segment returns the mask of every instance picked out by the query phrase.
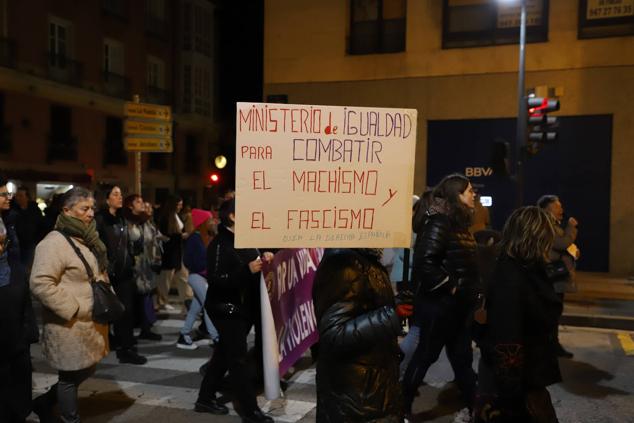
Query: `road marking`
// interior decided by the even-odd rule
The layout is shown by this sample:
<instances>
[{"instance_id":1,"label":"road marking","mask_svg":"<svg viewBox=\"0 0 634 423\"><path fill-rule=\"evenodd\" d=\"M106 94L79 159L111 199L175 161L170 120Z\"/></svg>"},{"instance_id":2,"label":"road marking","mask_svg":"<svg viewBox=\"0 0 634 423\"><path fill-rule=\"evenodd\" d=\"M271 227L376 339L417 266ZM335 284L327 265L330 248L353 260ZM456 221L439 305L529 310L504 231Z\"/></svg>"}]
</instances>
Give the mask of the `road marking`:
<instances>
[{"instance_id":1,"label":"road marking","mask_svg":"<svg viewBox=\"0 0 634 423\"><path fill-rule=\"evenodd\" d=\"M78 394L81 399L97 395L104 401L121 401L128 402L132 399L135 405L156 406L193 411L193 406L198 394L198 390L178 387L94 378L90 378L80 385ZM313 402L281 398L270 401L259 395L258 404L261 409L275 419L275 421L294 423L300 420L317 405ZM39 394L56 381L55 375L45 373L33 372L35 392ZM226 404L230 409L230 414L236 415L231 403Z\"/></svg>"},{"instance_id":2,"label":"road marking","mask_svg":"<svg viewBox=\"0 0 634 423\"><path fill-rule=\"evenodd\" d=\"M618 338L624 351L627 356L634 356L634 341L629 333L618 332L617 335Z\"/></svg>"}]
</instances>

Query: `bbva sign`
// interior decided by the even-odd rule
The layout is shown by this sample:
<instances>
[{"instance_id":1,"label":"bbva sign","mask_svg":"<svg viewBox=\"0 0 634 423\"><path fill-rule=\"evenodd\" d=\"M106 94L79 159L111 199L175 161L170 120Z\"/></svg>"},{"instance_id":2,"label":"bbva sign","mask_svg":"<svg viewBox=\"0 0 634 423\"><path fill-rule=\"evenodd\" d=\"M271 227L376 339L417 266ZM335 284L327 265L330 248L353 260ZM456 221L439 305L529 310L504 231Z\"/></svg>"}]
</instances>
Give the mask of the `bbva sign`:
<instances>
[{"instance_id":1,"label":"bbva sign","mask_svg":"<svg viewBox=\"0 0 634 423\"><path fill-rule=\"evenodd\" d=\"M493 175L493 169L490 167L466 167L465 170L465 176L470 177L478 177L489 176Z\"/></svg>"}]
</instances>

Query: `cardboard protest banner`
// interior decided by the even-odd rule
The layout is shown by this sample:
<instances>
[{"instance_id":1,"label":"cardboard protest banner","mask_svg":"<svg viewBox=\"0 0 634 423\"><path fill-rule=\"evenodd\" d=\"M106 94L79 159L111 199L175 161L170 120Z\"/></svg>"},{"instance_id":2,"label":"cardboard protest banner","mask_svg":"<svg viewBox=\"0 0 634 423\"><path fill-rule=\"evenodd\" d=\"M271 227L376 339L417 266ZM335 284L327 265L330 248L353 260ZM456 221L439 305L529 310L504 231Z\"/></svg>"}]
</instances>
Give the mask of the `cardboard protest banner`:
<instances>
[{"instance_id":1,"label":"cardboard protest banner","mask_svg":"<svg viewBox=\"0 0 634 423\"><path fill-rule=\"evenodd\" d=\"M311 247L372 247L377 248L410 247L411 218L417 115L416 109L402 109L252 103L237 103L236 174L236 247L306 248Z\"/></svg>"}]
</instances>

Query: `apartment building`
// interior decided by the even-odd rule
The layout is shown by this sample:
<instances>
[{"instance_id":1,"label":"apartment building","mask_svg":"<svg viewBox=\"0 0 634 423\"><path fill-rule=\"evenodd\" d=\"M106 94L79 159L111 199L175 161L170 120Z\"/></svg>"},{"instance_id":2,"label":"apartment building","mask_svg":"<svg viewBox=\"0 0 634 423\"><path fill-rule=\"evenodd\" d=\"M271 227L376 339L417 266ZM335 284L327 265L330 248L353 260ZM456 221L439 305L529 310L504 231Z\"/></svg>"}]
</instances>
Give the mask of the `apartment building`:
<instances>
[{"instance_id":1,"label":"apartment building","mask_svg":"<svg viewBox=\"0 0 634 423\"><path fill-rule=\"evenodd\" d=\"M417 108L418 124L415 181L416 193L437 182L446 173L457 171L470 175L482 194L492 198L492 213L498 230L513 206L517 185L507 174L514 174L518 68L519 2L493 0L265 0L264 99L289 103ZM526 89L544 88L561 101L559 139L525 160L524 200L532 205L542 193L560 194L567 212L580 221L578 242L583 254L579 269L620 274L634 271L634 205L632 188L634 153L634 6L633 0L527 0Z\"/></svg>"},{"instance_id":2,"label":"apartment building","mask_svg":"<svg viewBox=\"0 0 634 423\"><path fill-rule=\"evenodd\" d=\"M174 152L170 154L143 153L143 195L152 200L159 199L169 192L179 191L194 202L201 200L205 187L209 152L213 151L217 135L213 120L213 3L206 0L153 0L133 1L117 0L55 1L39 0L19 1L1 0L0 5L0 167L9 178L27 186L43 200L54 190L70 185L93 187L100 183L117 183L130 193L134 182L134 156L124 149L123 118L124 103L137 93L143 102L172 106Z\"/></svg>"}]
</instances>

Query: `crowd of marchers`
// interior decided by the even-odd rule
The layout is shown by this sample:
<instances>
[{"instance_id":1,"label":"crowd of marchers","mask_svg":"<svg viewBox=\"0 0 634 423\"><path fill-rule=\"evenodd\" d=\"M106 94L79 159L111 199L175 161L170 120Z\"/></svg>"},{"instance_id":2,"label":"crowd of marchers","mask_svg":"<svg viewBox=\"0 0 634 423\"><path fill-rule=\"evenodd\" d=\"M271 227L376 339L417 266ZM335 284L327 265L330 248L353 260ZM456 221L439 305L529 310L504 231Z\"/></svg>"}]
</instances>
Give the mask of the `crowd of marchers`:
<instances>
[{"instance_id":1,"label":"crowd of marchers","mask_svg":"<svg viewBox=\"0 0 634 423\"><path fill-rule=\"evenodd\" d=\"M454 422L501 423L554 423L558 421L547 387L561 381L558 359L573 357L558 341L558 328L563 306L563 293L572 290L575 264L580 252L574 245L577 222L573 217L562 228L563 208L558 197L545 194L536 205L518 208L508 217L502 232L488 229L487 210L480 205L469 179L457 173L445 177L436 187L426 190L420 198L414 195L412 256L406 258L407 250L352 249L328 251L317 271L313 292L320 337L317 365L317 422L391 422L416 421L414 400L429 368L436 361L444 347L465 407L454 416ZM480 348L480 360L474 372L473 347ZM409 320L409 332L400 340L403 319Z\"/></svg>"},{"instance_id":2,"label":"crowd of marchers","mask_svg":"<svg viewBox=\"0 0 634 423\"><path fill-rule=\"evenodd\" d=\"M204 376L195 411L228 414L228 408L216 401L215 394L227 371L234 374L232 386L239 402L235 409L246 422L272 422L257 406L253 380L247 376L246 336L260 316L253 282L264 261L273 258L270 253L248 257L233 248L234 192L227 192L219 211L184 208L182 198L171 196L155 208L138 194L123 196L121 187L102 184L95 193L78 186L52 198L43 215L24 187L18 188L16 195L8 190L8 180L1 179L0 184L0 333L0 422L24 422L32 411L44 422L79 422L78 386L95 373L97 364L113 349L121 364L144 365L148 359L137 350L137 340L161 341L162 336L151 329L160 312L181 312L186 317L175 347L192 350L202 343L212 344L213 357L202 370ZM33 399L30 346L39 341L44 358L58 373L58 381L44 393ZM30 293L41 305L41 316L35 317ZM172 286L177 288L179 303L167 302ZM207 272L211 267L215 282L209 287ZM235 310L227 311L217 304L233 303ZM106 293L99 292L98 286L106 286ZM222 260L213 254L222 250ZM121 310L115 317L111 309ZM235 375L242 371L244 380Z\"/></svg>"},{"instance_id":3,"label":"crowd of marchers","mask_svg":"<svg viewBox=\"0 0 634 423\"><path fill-rule=\"evenodd\" d=\"M414 400L430 366L445 348L465 407L453 417L455 422L558 422L547 386L561 381L558 358L572 356L558 341L558 322L563 308L563 294L574 287L574 267L580 251L574 246L577 222L571 217L563 227L563 208L557 196L545 195L534 205L514 210L500 233L489 229L486 209L482 207L468 178L453 173L412 201L412 249L328 249L318 268L312 290L320 341L311 351L317 363L317 422L390 422L415 421ZM190 350L205 342L214 347L209 361L200 369L203 377L194 411L219 415L230 413L217 394L228 394L243 422L272 422L258 406L255 396L262 377L259 275L264 262L273 259L273 251L234 248L235 200L229 191L216 211L186 208L179 197L168 197L158 208L144 201L138 193L124 196L119 186L103 185L94 193L78 186L52 198L44 216L21 186L15 195L7 190L7 180L0 180L0 357L0 422L22 422L33 410L42 422L79 422L78 386L95 373L97 364L113 349L120 364L143 365L148 361L137 349L137 339L160 341L162 336L151 329L160 312L182 312L185 320L175 347ZM30 346L38 341L48 363L58 371L58 381L43 394L32 399ZM110 322L95 318L97 280L107 283L124 311ZM248 352L247 335L255 328L255 348ZM34 316L31 294L41 305L41 317ZM476 374L473 361L473 346L481 352ZM179 302L167 302L172 286L177 290Z\"/></svg>"}]
</instances>

